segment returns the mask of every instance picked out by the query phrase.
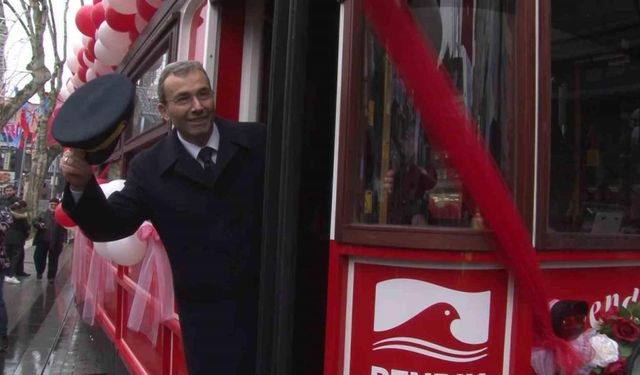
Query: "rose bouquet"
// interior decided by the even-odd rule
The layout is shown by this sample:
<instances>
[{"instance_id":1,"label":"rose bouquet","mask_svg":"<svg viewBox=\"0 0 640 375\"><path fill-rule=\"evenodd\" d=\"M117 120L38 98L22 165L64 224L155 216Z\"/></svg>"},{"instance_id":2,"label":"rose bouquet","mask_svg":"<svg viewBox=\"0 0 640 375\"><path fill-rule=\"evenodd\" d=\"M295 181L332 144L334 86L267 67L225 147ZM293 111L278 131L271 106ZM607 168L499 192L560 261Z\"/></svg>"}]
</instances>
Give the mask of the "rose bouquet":
<instances>
[{"instance_id":1,"label":"rose bouquet","mask_svg":"<svg viewBox=\"0 0 640 375\"><path fill-rule=\"evenodd\" d=\"M626 374L627 363L634 350L634 348L640 339L640 304L632 302L625 307L613 307L603 313L598 313L596 316L598 323L594 328L597 334L595 337L600 335L605 336L613 341L608 341L603 338L602 342L597 343L591 342L596 354L602 354L609 357L601 361L591 361L595 366L590 373L594 374L603 375L622 375ZM617 346L617 352L613 353L614 346ZM614 355L617 355L617 359L612 361Z\"/></svg>"}]
</instances>

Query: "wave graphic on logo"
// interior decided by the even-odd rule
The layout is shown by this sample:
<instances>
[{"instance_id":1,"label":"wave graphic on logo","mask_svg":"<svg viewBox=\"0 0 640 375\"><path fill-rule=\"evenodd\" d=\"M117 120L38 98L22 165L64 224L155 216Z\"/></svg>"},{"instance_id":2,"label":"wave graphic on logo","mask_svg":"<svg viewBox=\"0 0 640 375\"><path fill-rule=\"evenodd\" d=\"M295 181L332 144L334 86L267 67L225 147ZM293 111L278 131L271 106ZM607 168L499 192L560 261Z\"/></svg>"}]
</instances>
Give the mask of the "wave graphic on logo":
<instances>
[{"instance_id":1,"label":"wave graphic on logo","mask_svg":"<svg viewBox=\"0 0 640 375\"><path fill-rule=\"evenodd\" d=\"M470 362L478 360L487 356L487 353L480 354L487 351L487 346L477 350L467 351L452 349L427 341L410 337L394 337L378 341L373 344L373 351L388 349L393 349L407 351L434 358L451 362L462 363Z\"/></svg>"},{"instance_id":2,"label":"wave graphic on logo","mask_svg":"<svg viewBox=\"0 0 640 375\"><path fill-rule=\"evenodd\" d=\"M374 332L390 331L391 336L373 344L373 350L393 349L407 351L451 362L471 362L486 356L489 327L491 291L473 292L463 292L420 280L399 278L379 282L376 286L374 314ZM427 322L428 329L415 331L411 330L414 323ZM408 337L420 332L424 333L421 338Z\"/></svg>"}]
</instances>

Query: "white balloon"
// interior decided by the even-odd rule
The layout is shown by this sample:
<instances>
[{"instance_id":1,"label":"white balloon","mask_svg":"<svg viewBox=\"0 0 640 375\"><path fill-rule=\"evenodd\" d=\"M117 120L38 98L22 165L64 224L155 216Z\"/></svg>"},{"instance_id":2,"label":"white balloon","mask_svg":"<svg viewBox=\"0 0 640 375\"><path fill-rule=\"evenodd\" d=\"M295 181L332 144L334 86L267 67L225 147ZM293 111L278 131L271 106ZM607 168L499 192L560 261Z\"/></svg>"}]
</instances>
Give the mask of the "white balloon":
<instances>
[{"instance_id":1,"label":"white balloon","mask_svg":"<svg viewBox=\"0 0 640 375\"><path fill-rule=\"evenodd\" d=\"M124 14L134 14L137 12L136 1L134 0L109 0L108 5L119 13Z\"/></svg>"},{"instance_id":2,"label":"white balloon","mask_svg":"<svg viewBox=\"0 0 640 375\"><path fill-rule=\"evenodd\" d=\"M109 65L107 65L103 63L98 59L96 57L93 68L97 74L102 75L104 75L112 72L115 70Z\"/></svg>"},{"instance_id":3,"label":"white balloon","mask_svg":"<svg viewBox=\"0 0 640 375\"><path fill-rule=\"evenodd\" d=\"M131 45L131 41L129 37L129 33L125 32L119 32L110 27L107 22L103 22L100 26L97 32L97 42L100 42L110 50L126 50ZM95 47L94 50L95 53Z\"/></svg>"},{"instance_id":4,"label":"white balloon","mask_svg":"<svg viewBox=\"0 0 640 375\"><path fill-rule=\"evenodd\" d=\"M74 56L77 56L81 48L83 48L82 42L76 42L72 47L72 49Z\"/></svg>"},{"instance_id":5,"label":"white balloon","mask_svg":"<svg viewBox=\"0 0 640 375\"><path fill-rule=\"evenodd\" d=\"M84 35L82 35L82 46L85 46L83 47L88 48L90 42L92 38L88 36Z\"/></svg>"},{"instance_id":6,"label":"white balloon","mask_svg":"<svg viewBox=\"0 0 640 375\"><path fill-rule=\"evenodd\" d=\"M144 257L147 247L147 242L139 239L136 232L132 235L118 240L107 242L94 242L94 248L96 252L107 259L120 265L129 266L139 263ZM100 187L107 198L114 192L122 190L126 181L122 179L118 179L101 184Z\"/></svg>"},{"instance_id":7,"label":"white balloon","mask_svg":"<svg viewBox=\"0 0 640 375\"><path fill-rule=\"evenodd\" d=\"M79 64L76 57L74 56L69 56L66 62L69 69L73 74L77 73L79 66Z\"/></svg>"},{"instance_id":8,"label":"white balloon","mask_svg":"<svg viewBox=\"0 0 640 375\"><path fill-rule=\"evenodd\" d=\"M60 101L65 101L68 97L70 95L68 90L66 86L65 86L61 88L58 94L58 97Z\"/></svg>"},{"instance_id":9,"label":"white balloon","mask_svg":"<svg viewBox=\"0 0 640 375\"><path fill-rule=\"evenodd\" d=\"M112 260L119 265L130 266L137 264L142 260L145 254L147 247L146 241L141 241L135 233L133 235L119 240L109 242L106 244L108 256Z\"/></svg>"},{"instance_id":10,"label":"white balloon","mask_svg":"<svg viewBox=\"0 0 640 375\"><path fill-rule=\"evenodd\" d=\"M73 85L76 89L81 87L84 83L79 77L77 73L72 76L71 81Z\"/></svg>"},{"instance_id":11,"label":"white balloon","mask_svg":"<svg viewBox=\"0 0 640 375\"><path fill-rule=\"evenodd\" d=\"M93 245L95 251L100 255L105 258L109 260L111 260L108 253L107 244L106 242L94 242Z\"/></svg>"},{"instance_id":12,"label":"white balloon","mask_svg":"<svg viewBox=\"0 0 640 375\"><path fill-rule=\"evenodd\" d=\"M135 26L138 33L140 33L145 29L148 24L148 21L143 18L138 14L136 14L135 19Z\"/></svg>"},{"instance_id":13,"label":"white balloon","mask_svg":"<svg viewBox=\"0 0 640 375\"><path fill-rule=\"evenodd\" d=\"M100 186L104 194L107 198L114 192L119 191L123 189L125 183L125 179L115 179L117 180L113 180L106 183L100 184Z\"/></svg>"},{"instance_id":14,"label":"white balloon","mask_svg":"<svg viewBox=\"0 0 640 375\"><path fill-rule=\"evenodd\" d=\"M96 56L96 60L100 61L104 65L114 66L119 64L127 53L128 51L127 49L121 50L113 50L109 49L99 41L97 41L94 50Z\"/></svg>"},{"instance_id":15,"label":"white balloon","mask_svg":"<svg viewBox=\"0 0 640 375\"><path fill-rule=\"evenodd\" d=\"M91 81L97 77L96 72L91 68L90 68L87 70L86 77L87 82Z\"/></svg>"}]
</instances>

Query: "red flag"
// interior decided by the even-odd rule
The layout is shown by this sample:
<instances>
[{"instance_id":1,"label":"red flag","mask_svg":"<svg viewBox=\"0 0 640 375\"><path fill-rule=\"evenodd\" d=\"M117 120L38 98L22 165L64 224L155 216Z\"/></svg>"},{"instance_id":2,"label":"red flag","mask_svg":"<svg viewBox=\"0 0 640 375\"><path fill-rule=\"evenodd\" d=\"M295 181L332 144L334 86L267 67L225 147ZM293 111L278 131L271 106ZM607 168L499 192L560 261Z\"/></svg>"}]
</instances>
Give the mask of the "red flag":
<instances>
[{"instance_id":1,"label":"red flag","mask_svg":"<svg viewBox=\"0 0 640 375\"><path fill-rule=\"evenodd\" d=\"M57 102L53 112L51 116L49 118L47 124L47 145L50 146L57 144L57 142L53 137L51 134L51 128L52 124L60 109L63 103L59 102Z\"/></svg>"},{"instance_id":2,"label":"red flag","mask_svg":"<svg viewBox=\"0 0 640 375\"><path fill-rule=\"evenodd\" d=\"M29 126L31 121L28 120L27 115L27 109L23 107L20 111L20 119L19 124L20 126L23 130L23 134L25 137L30 136L30 131Z\"/></svg>"}]
</instances>

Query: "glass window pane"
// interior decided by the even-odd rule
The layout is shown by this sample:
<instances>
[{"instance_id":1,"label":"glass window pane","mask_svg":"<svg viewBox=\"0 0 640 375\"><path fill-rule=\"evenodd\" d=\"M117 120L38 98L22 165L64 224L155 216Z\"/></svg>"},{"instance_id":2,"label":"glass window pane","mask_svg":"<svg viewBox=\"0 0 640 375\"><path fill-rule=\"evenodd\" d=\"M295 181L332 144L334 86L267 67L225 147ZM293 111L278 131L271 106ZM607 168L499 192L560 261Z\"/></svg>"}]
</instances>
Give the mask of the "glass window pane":
<instances>
[{"instance_id":1,"label":"glass window pane","mask_svg":"<svg viewBox=\"0 0 640 375\"><path fill-rule=\"evenodd\" d=\"M168 52L166 52L150 66L148 70L140 77L136 83L136 99L133 118L133 123L131 137L135 136L163 123L161 116L158 110L158 98L157 91L158 79L161 72L168 63Z\"/></svg>"},{"instance_id":2,"label":"glass window pane","mask_svg":"<svg viewBox=\"0 0 640 375\"><path fill-rule=\"evenodd\" d=\"M365 26L362 75L363 97L358 130L354 144L358 146L360 158L355 169L357 174L353 207L353 221L361 223L419 226L482 227L482 217L465 191L456 172L448 163L448 156L425 136L421 119L394 66L369 28ZM506 176L509 172L513 141L513 118L514 4L514 0L489 0L480 2L445 0L417 0L410 2L415 17L437 53L439 67L448 73L459 94L459 103L465 106L475 121L477 133ZM386 188L383 180L393 172L393 185L391 189Z\"/></svg>"},{"instance_id":3,"label":"glass window pane","mask_svg":"<svg viewBox=\"0 0 640 375\"><path fill-rule=\"evenodd\" d=\"M551 90L551 152L549 202L549 226L551 231L602 234L640 234L640 86L638 82L640 71L638 28L639 13L633 2L566 1L552 1Z\"/></svg>"}]
</instances>

